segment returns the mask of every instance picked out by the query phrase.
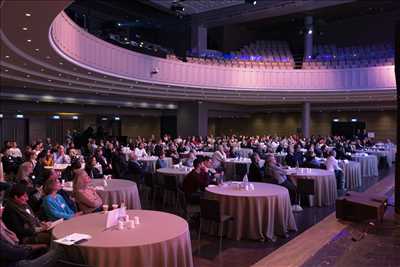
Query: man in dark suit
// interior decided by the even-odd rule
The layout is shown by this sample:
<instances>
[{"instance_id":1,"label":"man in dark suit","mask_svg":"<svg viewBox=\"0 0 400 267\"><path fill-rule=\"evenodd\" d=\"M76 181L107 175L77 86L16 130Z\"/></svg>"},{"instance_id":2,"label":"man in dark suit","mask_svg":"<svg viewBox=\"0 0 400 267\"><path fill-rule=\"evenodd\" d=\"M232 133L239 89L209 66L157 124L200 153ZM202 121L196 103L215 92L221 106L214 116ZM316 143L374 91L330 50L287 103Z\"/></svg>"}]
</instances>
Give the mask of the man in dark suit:
<instances>
[{"instance_id":1,"label":"man in dark suit","mask_svg":"<svg viewBox=\"0 0 400 267\"><path fill-rule=\"evenodd\" d=\"M249 170L249 181L258 182L262 182L264 177L264 171L265 173L264 167L261 167L260 164L260 155L259 157L258 153L253 153L251 157L251 164Z\"/></svg>"},{"instance_id":2,"label":"man in dark suit","mask_svg":"<svg viewBox=\"0 0 400 267\"><path fill-rule=\"evenodd\" d=\"M138 159L137 155L133 152L132 151L129 155L128 165L127 166L127 170L124 176L124 178L131 180L139 184L143 183L144 179L144 167L142 163L138 161Z\"/></svg>"}]
</instances>

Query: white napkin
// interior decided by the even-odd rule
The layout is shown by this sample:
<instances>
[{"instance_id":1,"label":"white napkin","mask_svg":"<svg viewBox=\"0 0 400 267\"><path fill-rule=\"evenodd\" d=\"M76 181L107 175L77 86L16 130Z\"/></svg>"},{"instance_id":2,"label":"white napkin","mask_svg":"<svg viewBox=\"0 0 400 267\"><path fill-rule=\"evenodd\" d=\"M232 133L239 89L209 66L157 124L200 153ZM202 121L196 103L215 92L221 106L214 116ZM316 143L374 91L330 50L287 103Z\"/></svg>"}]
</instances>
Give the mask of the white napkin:
<instances>
[{"instance_id":1,"label":"white napkin","mask_svg":"<svg viewBox=\"0 0 400 267\"><path fill-rule=\"evenodd\" d=\"M89 235L85 234L74 233L59 239L53 241L58 243L69 246L74 244L79 241L86 239L88 239L86 240L93 238Z\"/></svg>"}]
</instances>

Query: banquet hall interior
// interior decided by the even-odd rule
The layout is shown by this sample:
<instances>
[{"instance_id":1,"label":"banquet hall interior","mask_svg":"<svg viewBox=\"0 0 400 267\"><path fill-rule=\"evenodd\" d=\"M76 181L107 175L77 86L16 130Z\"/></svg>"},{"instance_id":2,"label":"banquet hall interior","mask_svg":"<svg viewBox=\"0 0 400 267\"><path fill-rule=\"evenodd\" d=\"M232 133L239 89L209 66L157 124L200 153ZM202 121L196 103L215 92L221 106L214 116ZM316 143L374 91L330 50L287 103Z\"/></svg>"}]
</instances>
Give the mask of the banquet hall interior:
<instances>
[{"instance_id":1,"label":"banquet hall interior","mask_svg":"<svg viewBox=\"0 0 400 267\"><path fill-rule=\"evenodd\" d=\"M99 0L0 0L0 267L129 267L212 267L235 267L400 266L399 242L400 234L400 167L396 159L399 131L397 114L400 79L400 1L314 0L144 0L119 1Z\"/></svg>"}]
</instances>

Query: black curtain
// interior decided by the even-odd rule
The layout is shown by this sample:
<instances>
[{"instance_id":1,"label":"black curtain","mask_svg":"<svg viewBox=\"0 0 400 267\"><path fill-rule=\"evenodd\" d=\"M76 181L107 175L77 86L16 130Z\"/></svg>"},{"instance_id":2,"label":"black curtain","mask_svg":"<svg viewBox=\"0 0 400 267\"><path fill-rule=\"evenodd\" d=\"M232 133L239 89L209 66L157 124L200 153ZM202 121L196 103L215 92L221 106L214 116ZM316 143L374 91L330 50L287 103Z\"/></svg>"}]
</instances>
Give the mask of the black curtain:
<instances>
[{"instance_id":1,"label":"black curtain","mask_svg":"<svg viewBox=\"0 0 400 267\"><path fill-rule=\"evenodd\" d=\"M399 124L400 126L399 120L398 109L399 99L400 77L400 26L400 22L399 20L396 24L395 43L395 72L396 76L397 96L397 146L396 165L395 188L395 207L397 213L400 213L400 173L399 152L399 139L400 133Z\"/></svg>"},{"instance_id":2,"label":"black curtain","mask_svg":"<svg viewBox=\"0 0 400 267\"><path fill-rule=\"evenodd\" d=\"M4 118L0 119L0 145L2 149L3 147L4 141L9 140L15 140L20 148L24 148L25 146L29 144L28 139L28 120L26 119L7 118Z\"/></svg>"}]
</instances>

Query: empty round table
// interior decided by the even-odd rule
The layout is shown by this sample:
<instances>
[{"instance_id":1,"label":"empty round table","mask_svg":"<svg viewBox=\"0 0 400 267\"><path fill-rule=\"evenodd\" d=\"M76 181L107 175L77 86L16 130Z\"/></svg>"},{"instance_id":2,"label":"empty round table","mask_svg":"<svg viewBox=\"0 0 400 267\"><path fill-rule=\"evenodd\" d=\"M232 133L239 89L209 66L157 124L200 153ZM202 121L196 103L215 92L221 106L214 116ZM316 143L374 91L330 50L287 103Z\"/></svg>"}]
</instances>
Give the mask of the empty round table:
<instances>
[{"instance_id":1,"label":"empty round table","mask_svg":"<svg viewBox=\"0 0 400 267\"><path fill-rule=\"evenodd\" d=\"M162 266L189 267L193 266L191 243L188 224L185 220L177 216L167 213L155 211L143 210L127 210L129 217L139 216L140 224L133 229L118 230L114 228L105 230L106 218L106 214L102 212L75 217L56 226L52 232L54 239L59 239L73 233L89 234L92 238L87 241L80 244L69 246L63 246L68 256L74 258L78 253L87 265L98 267L153 266Z\"/></svg>"},{"instance_id":2,"label":"empty round table","mask_svg":"<svg viewBox=\"0 0 400 267\"><path fill-rule=\"evenodd\" d=\"M277 235L285 236L289 230L297 230L296 223L293 214L288 190L281 186L264 183L252 183L254 186L254 190L248 191L242 190L237 188L237 183L226 183L222 186L210 186L206 188L206 194L208 198L214 199L219 201L222 214L233 216L234 220L228 224L228 236L233 239L238 240L244 239L263 240L267 239L276 240Z\"/></svg>"},{"instance_id":3,"label":"empty round table","mask_svg":"<svg viewBox=\"0 0 400 267\"><path fill-rule=\"evenodd\" d=\"M356 153L351 156L353 160L359 162L361 166L361 172L363 177L370 177L379 176L378 167L378 161L377 156L373 155L369 155L362 153Z\"/></svg>"},{"instance_id":4,"label":"empty round table","mask_svg":"<svg viewBox=\"0 0 400 267\"><path fill-rule=\"evenodd\" d=\"M178 177L177 178L177 180L181 185L186 175L194 168L186 167L168 167L166 168L161 168L157 170L157 173L162 175L161 176L165 175ZM162 183L162 178L160 182Z\"/></svg>"},{"instance_id":5,"label":"empty round table","mask_svg":"<svg viewBox=\"0 0 400 267\"><path fill-rule=\"evenodd\" d=\"M334 204L337 197L337 184L335 175L333 171L330 171L319 169L293 168L291 169L287 169L287 174L296 185L297 183L297 179L301 178L306 179L310 179L314 180L314 187L316 202L317 206L329 206Z\"/></svg>"},{"instance_id":6,"label":"empty round table","mask_svg":"<svg viewBox=\"0 0 400 267\"><path fill-rule=\"evenodd\" d=\"M139 195L136 183L132 181L119 179L113 179L107 180L107 184L108 185L104 186L104 179L92 179L92 186L94 186L97 192L102 199L104 204L108 204L110 208L114 204L119 204L124 203L128 209L141 209L141 204ZM72 192L72 182L69 182L62 188L66 191Z\"/></svg>"},{"instance_id":7,"label":"empty round table","mask_svg":"<svg viewBox=\"0 0 400 267\"><path fill-rule=\"evenodd\" d=\"M156 163L158 159L158 157L156 156L149 156L147 157L139 157L138 160L139 161L143 163L146 170L147 171L151 173L156 173ZM170 157L165 157L164 160L166 161L167 165L167 167L171 167L172 165L172 158Z\"/></svg>"},{"instance_id":8,"label":"empty round table","mask_svg":"<svg viewBox=\"0 0 400 267\"><path fill-rule=\"evenodd\" d=\"M343 169L345 180L345 187L348 189L354 189L362 186L362 182L361 167L360 163L355 161L339 161L339 166Z\"/></svg>"}]
</instances>

